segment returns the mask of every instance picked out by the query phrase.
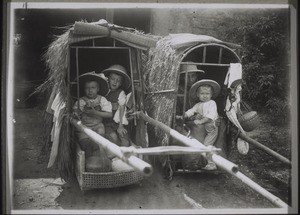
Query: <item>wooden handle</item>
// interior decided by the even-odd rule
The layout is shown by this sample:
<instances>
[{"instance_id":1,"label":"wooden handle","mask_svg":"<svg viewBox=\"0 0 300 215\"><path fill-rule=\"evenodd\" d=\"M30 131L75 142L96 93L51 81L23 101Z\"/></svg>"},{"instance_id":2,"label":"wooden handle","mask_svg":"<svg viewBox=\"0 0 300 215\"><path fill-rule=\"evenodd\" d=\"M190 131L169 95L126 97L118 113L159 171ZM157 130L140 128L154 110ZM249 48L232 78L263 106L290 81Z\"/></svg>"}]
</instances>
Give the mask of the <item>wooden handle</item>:
<instances>
[{"instance_id":1,"label":"wooden handle","mask_svg":"<svg viewBox=\"0 0 300 215\"><path fill-rule=\"evenodd\" d=\"M241 132L239 133L239 137L247 142L264 151L270 155L276 158L289 166L291 166L291 161L274 151L262 144L255 140L251 138L245 134Z\"/></svg>"}]
</instances>

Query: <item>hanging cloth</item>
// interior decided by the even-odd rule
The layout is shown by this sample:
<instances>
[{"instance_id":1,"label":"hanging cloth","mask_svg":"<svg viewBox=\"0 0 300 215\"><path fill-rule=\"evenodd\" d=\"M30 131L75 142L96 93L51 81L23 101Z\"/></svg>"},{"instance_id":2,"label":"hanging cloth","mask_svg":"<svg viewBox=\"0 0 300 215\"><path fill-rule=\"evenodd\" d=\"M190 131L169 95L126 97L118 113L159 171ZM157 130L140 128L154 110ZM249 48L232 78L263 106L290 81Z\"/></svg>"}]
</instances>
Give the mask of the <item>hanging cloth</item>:
<instances>
[{"instance_id":1,"label":"hanging cloth","mask_svg":"<svg viewBox=\"0 0 300 215\"><path fill-rule=\"evenodd\" d=\"M51 106L51 110L53 111L53 125L51 133L51 141L53 142L52 145L50 156L48 164L48 168L52 167L56 159L57 153L58 153L59 139L61 126L63 109L65 108L65 102L62 101L60 92L59 94L58 92Z\"/></svg>"},{"instance_id":2,"label":"hanging cloth","mask_svg":"<svg viewBox=\"0 0 300 215\"><path fill-rule=\"evenodd\" d=\"M240 123L237 118L237 114L240 110L240 101L241 103L240 92L241 88L237 87L238 85L242 83L242 65L239 63L231 63L227 74L225 79L224 84L227 85L230 90L231 91L226 100L226 104L225 108L226 114L228 118L242 133L246 134ZM248 153L249 149L249 144L245 141L239 138L237 140L237 148L240 154L246 155ZM229 98L232 97L234 98Z\"/></svg>"},{"instance_id":3,"label":"hanging cloth","mask_svg":"<svg viewBox=\"0 0 300 215\"><path fill-rule=\"evenodd\" d=\"M243 83L242 82L242 65L239 63L230 63L230 65L224 82L225 83L223 84L228 86L228 88L233 88L239 84Z\"/></svg>"}]
</instances>

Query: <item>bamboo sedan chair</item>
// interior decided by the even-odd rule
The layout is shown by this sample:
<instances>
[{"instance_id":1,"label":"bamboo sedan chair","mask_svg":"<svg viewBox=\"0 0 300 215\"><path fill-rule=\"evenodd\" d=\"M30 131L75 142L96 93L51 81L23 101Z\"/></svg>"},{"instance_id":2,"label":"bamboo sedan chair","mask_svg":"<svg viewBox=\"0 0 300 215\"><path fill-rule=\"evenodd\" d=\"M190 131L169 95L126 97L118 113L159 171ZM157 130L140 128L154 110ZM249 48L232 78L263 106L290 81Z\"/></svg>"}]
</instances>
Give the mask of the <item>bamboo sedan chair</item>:
<instances>
[{"instance_id":1,"label":"bamboo sedan chair","mask_svg":"<svg viewBox=\"0 0 300 215\"><path fill-rule=\"evenodd\" d=\"M106 37L84 41L70 46L71 57L70 66L70 80L73 80L72 74L77 76L81 74L82 71L91 71L96 70L101 71L112 65L117 64L124 66L129 73L131 80L131 89L126 92L126 95L130 91L132 94L133 102L132 107L134 112L143 105L143 96L141 92L141 86L142 80L141 69L142 61L141 57L143 49L135 45L131 45L125 44L127 39L132 39L139 36L132 33L129 37L125 35L121 42L113 38ZM112 161L112 165L113 171L109 172L88 172L85 168L84 152L77 146L76 161L76 167L75 172L81 189L86 190L98 188L106 188L119 187L137 183L143 179L143 176L138 172L128 166L120 160ZM146 142L145 137L145 128L142 127L144 123L138 122L138 119L134 118L130 124L131 138L133 142L142 147L145 147ZM144 42L140 37L140 42L143 43L149 41L149 38L144 38ZM92 43L91 45L87 45L88 42Z\"/></svg>"},{"instance_id":2,"label":"bamboo sedan chair","mask_svg":"<svg viewBox=\"0 0 300 215\"><path fill-rule=\"evenodd\" d=\"M223 44L209 42L195 45L186 49L182 57L180 65L192 64L190 62L200 70L204 72L199 75L197 81L203 79L210 79L216 81L221 87L221 92L214 100L216 101L217 105L220 122L217 140L215 141L214 146L223 150L219 153L225 158L229 156L232 146L236 140L229 128L230 126L230 121L226 118L225 107L226 101L228 94L227 85L225 85L225 80L231 63L232 64L241 63L240 59L236 51L227 45ZM184 88L183 92L177 94L177 101L176 108L181 110L176 110L177 114L182 115L189 109L195 105L198 101L196 99L192 99L189 94L188 77L188 71L180 71L179 82L177 83L184 82ZM185 156L178 157L172 160L174 171L201 171L201 168L205 166L207 162L201 155ZM193 137L202 142L204 142L205 132L195 128L195 127L191 122L183 122L185 128L190 134ZM199 159L197 169L189 169L189 163L196 159ZM174 116L174 122L173 127L178 129L178 122L175 118L175 113ZM183 103L179 103L180 99L182 99ZM236 49L238 47L232 43ZM184 129L180 128L180 131Z\"/></svg>"},{"instance_id":3,"label":"bamboo sedan chair","mask_svg":"<svg viewBox=\"0 0 300 215\"><path fill-rule=\"evenodd\" d=\"M98 188L107 188L124 186L137 183L143 179L143 175L122 163L114 163L116 171L108 172L88 172L86 168L85 154L76 143L75 129L70 123L70 118L72 115L72 107L75 101L79 98L80 90L77 83L78 77L85 73L93 71L101 71L115 64L119 64L125 67L131 79L131 88L126 93L132 92L132 111L143 110L143 95L141 91L143 82L142 69L142 57L149 48L156 45L156 38L144 34L135 30L119 26L109 24L101 19L98 23L75 22L64 34L56 38L50 45L44 57L47 66L49 70L49 78L41 88L52 91L47 108L50 112L55 100L62 105L60 116L57 120L57 124L61 124L61 126L55 128L57 133L60 133L53 143L48 167L53 166L56 162L61 177L67 181L75 174L81 190L86 190ZM143 147L146 145L144 124L139 119L134 118L131 123L131 141L137 145ZM121 170L123 165L124 171Z\"/></svg>"},{"instance_id":4,"label":"bamboo sedan chair","mask_svg":"<svg viewBox=\"0 0 300 215\"><path fill-rule=\"evenodd\" d=\"M194 105L197 101L190 100L188 93L188 72L183 72L180 68L187 64L193 64L198 70L197 80L206 79L211 79L217 82L222 88L221 94L214 100L216 101L221 122L217 141L214 146L222 149L222 154L225 158L229 153L232 142L232 135L229 130L230 124L226 116L224 109L228 95L228 86L224 84L229 68L231 64L240 64L240 59L237 53L241 47L239 45L228 43L206 35L182 34L174 34L164 38L157 43L163 48L152 55L152 67L148 68L146 76L149 81L148 92L146 96L147 112L149 116L160 121L183 134L187 136L188 132L183 125L187 122L178 122L175 117L177 115L183 115L183 113ZM165 156L160 159L168 178L172 178L173 173L180 169L184 169L182 165L185 161L184 156ZM150 146L163 145L163 146L180 144L158 130L149 126L149 142ZM164 63L160 63L159 59L164 59Z\"/></svg>"}]
</instances>

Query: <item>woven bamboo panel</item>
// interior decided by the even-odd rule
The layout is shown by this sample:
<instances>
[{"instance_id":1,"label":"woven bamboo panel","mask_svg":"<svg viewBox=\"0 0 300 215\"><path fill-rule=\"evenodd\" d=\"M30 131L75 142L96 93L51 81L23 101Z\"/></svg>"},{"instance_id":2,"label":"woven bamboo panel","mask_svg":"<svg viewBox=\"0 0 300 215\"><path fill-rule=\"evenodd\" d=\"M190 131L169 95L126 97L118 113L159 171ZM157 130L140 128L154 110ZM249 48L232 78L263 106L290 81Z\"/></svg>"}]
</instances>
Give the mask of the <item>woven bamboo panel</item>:
<instances>
[{"instance_id":1,"label":"woven bamboo panel","mask_svg":"<svg viewBox=\"0 0 300 215\"><path fill-rule=\"evenodd\" d=\"M96 173L86 172L82 173L82 179L83 183L82 186L85 190L89 189L102 188L111 188L124 186L133 184L137 183L143 179L143 176L139 173L135 171L131 170L133 171L121 172L114 172Z\"/></svg>"},{"instance_id":2,"label":"woven bamboo panel","mask_svg":"<svg viewBox=\"0 0 300 215\"><path fill-rule=\"evenodd\" d=\"M245 114L239 118L239 121L241 125L246 132L248 132L252 131L259 126L259 117L257 113L258 112L252 111Z\"/></svg>"},{"instance_id":3,"label":"woven bamboo panel","mask_svg":"<svg viewBox=\"0 0 300 215\"><path fill-rule=\"evenodd\" d=\"M129 185L137 183L142 180L143 180L143 176L139 173L133 170L121 172L101 172L97 173L91 172L86 172L85 169L85 154L78 146L77 148L77 156L76 165L77 165L75 169L77 179L81 190L86 190L102 188L109 188L120 187Z\"/></svg>"}]
</instances>

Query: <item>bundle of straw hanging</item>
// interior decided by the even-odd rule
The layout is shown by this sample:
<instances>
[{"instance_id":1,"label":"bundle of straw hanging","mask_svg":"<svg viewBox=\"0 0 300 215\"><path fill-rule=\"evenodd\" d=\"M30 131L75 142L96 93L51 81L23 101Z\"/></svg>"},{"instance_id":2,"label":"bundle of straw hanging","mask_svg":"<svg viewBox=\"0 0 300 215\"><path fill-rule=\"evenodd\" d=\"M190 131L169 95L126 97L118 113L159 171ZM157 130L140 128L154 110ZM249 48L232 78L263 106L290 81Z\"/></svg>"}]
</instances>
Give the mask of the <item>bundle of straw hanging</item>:
<instances>
[{"instance_id":1,"label":"bundle of straw hanging","mask_svg":"<svg viewBox=\"0 0 300 215\"><path fill-rule=\"evenodd\" d=\"M69 117L67 114L63 116L60 135L60 143L58 147L58 151L57 160L56 164L59 171L60 176L66 181L68 181L74 176L75 170L76 149L75 142L74 138L70 135L72 127L70 126L70 122Z\"/></svg>"},{"instance_id":2,"label":"bundle of straw hanging","mask_svg":"<svg viewBox=\"0 0 300 215\"><path fill-rule=\"evenodd\" d=\"M50 95L47 107L45 111L51 114L46 114L45 120L45 124L53 124L53 118L51 110L51 106L56 94L60 93L61 97L59 102L64 103L69 105L70 98L68 96L68 90L66 80L68 70L69 46L69 37L72 26L68 26L63 34L54 38L54 40L49 46L47 50L42 57L42 59L45 63L47 71L49 72L46 81L36 89L36 93L48 94ZM60 174L63 179L67 180L71 178L74 173L74 161L73 157L74 151L70 138L69 117L68 109L65 108L62 114L63 116L60 122L62 126L61 127L60 135L59 139L58 152L55 163ZM45 150L51 150L51 143L48 137L45 142L45 147L43 147L43 152L47 157L50 153ZM50 133L44 134L50 137L51 133L51 129L47 131Z\"/></svg>"},{"instance_id":3,"label":"bundle of straw hanging","mask_svg":"<svg viewBox=\"0 0 300 215\"><path fill-rule=\"evenodd\" d=\"M68 44L70 29L68 29L65 33L55 39L50 45L46 52L42 57L46 65L46 68L49 72L48 76L45 82L39 87L36 89L40 92L44 92L47 90L53 91L58 89L63 96L61 97L66 99L67 93L67 89L65 79L67 74L68 68L68 62L69 52L68 48L69 42Z\"/></svg>"},{"instance_id":4,"label":"bundle of straw hanging","mask_svg":"<svg viewBox=\"0 0 300 215\"><path fill-rule=\"evenodd\" d=\"M177 84L179 74L178 71L180 64L180 60L182 55L181 51L173 49L170 45L170 37L165 37L159 40L155 49L150 50L147 65L144 71L144 78L146 83L147 95L145 101L145 107L148 115L153 118L171 127L172 118L174 109L174 104L176 101L176 92L178 87ZM160 129L149 125L149 142L156 145L165 146L169 144L169 136Z\"/></svg>"}]
</instances>

